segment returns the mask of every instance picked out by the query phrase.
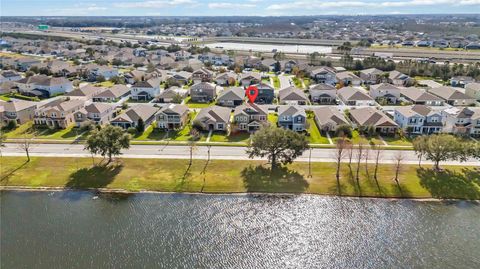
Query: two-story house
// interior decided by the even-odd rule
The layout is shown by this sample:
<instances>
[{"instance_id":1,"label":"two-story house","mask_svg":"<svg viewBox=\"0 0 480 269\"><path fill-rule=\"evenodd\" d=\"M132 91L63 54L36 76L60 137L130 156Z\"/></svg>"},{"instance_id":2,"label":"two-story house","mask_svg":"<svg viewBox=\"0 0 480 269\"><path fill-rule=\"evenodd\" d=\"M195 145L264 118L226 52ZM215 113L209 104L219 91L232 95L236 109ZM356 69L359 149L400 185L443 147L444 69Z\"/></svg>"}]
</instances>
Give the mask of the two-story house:
<instances>
[{"instance_id":1,"label":"two-story house","mask_svg":"<svg viewBox=\"0 0 480 269\"><path fill-rule=\"evenodd\" d=\"M467 107L463 108L459 107L452 107L442 111L442 116L444 124L444 132L456 134L461 135L470 135L476 137L480 137L480 107Z\"/></svg>"},{"instance_id":2,"label":"two-story house","mask_svg":"<svg viewBox=\"0 0 480 269\"><path fill-rule=\"evenodd\" d=\"M190 91L191 102L203 103L207 103L211 102L215 99L217 95L217 91L221 91L221 87L218 86L212 83L205 82L201 82L191 86Z\"/></svg>"},{"instance_id":3,"label":"two-story house","mask_svg":"<svg viewBox=\"0 0 480 269\"><path fill-rule=\"evenodd\" d=\"M368 68L370 69L361 70L360 73L360 77L364 82L366 84L375 84L379 83L382 79L384 72L378 69L374 68Z\"/></svg>"},{"instance_id":4,"label":"two-story house","mask_svg":"<svg viewBox=\"0 0 480 269\"><path fill-rule=\"evenodd\" d=\"M260 129L260 128L269 124L268 119L268 109L265 107L260 105L249 103L239 106L235 107L233 118L232 131L236 132L241 131L250 132L254 132Z\"/></svg>"},{"instance_id":5,"label":"two-story house","mask_svg":"<svg viewBox=\"0 0 480 269\"><path fill-rule=\"evenodd\" d=\"M395 108L394 117L394 121L398 124L400 128L404 129L407 133L412 134L429 134L442 132L443 127L441 111L435 110L428 106L422 105L414 105L412 106L403 106Z\"/></svg>"},{"instance_id":6,"label":"two-story house","mask_svg":"<svg viewBox=\"0 0 480 269\"><path fill-rule=\"evenodd\" d=\"M334 69L326 66L322 67L320 67L316 68L311 71L310 72L310 77L318 84L324 84L335 85L337 82L336 74Z\"/></svg>"},{"instance_id":7,"label":"two-story house","mask_svg":"<svg viewBox=\"0 0 480 269\"><path fill-rule=\"evenodd\" d=\"M278 126L295 131L299 132L307 130L306 123L307 117L306 112L304 108L299 106L280 106L278 109Z\"/></svg>"},{"instance_id":8,"label":"two-story house","mask_svg":"<svg viewBox=\"0 0 480 269\"><path fill-rule=\"evenodd\" d=\"M78 111L84 107L85 103L84 101L79 99L75 99L71 100L67 98L59 98L47 103L42 105L35 110L34 120L34 124L38 126L45 126L51 128L55 128L64 129L75 123L74 113Z\"/></svg>"},{"instance_id":9,"label":"two-story house","mask_svg":"<svg viewBox=\"0 0 480 269\"><path fill-rule=\"evenodd\" d=\"M382 104L382 103L389 104L395 104L399 101L400 95L400 88L391 84L385 83L381 83L381 84L370 85L369 95L373 98L378 102Z\"/></svg>"},{"instance_id":10,"label":"two-story house","mask_svg":"<svg viewBox=\"0 0 480 269\"><path fill-rule=\"evenodd\" d=\"M131 98L134 100L140 101L141 100L145 101L150 100L157 96L160 92L160 85L161 79L159 78L151 78L151 79L144 81L139 81L134 83L131 87Z\"/></svg>"},{"instance_id":11,"label":"two-story house","mask_svg":"<svg viewBox=\"0 0 480 269\"><path fill-rule=\"evenodd\" d=\"M33 75L35 76L27 77L14 82L17 87L18 87L20 92L26 95L33 96L37 96L45 98L48 98L52 96L69 92L73 89L73 83L67 79L63 77L49 77L45 75Z\"/></svg>"},{"instance_id":12,"label":"two-story house","mask_svg":"<svg viewBox=\"0 0 480 269\"><path fill-rule=\"evenodd\" d=\"M199 69L194 71L192 74L192 79L195 84L197 83L206 82L211 82L213 78L213 71L207 69L203 67Z\"/></svg>"},{"instance_id":13,"label":"two-story house","mask_svg":"<svg viewBox=\"0 0 480 269\"><path fill-rule=\"evenodd\" d=\"M16 100L12 101L4 102L6 101L0 101L0 117L2 125L7 125L10 121L14 121L18 124L22 124L27 122L33 120L36 108L37 108L37 103L28 101L20 100Z\"/></svg>"},{"instance_id":14,"label":"two-story house","mask_svg":"<svg viewBox=\"0 0 480 269\"><path fill-rule=\"evenodd\" d=\"M258 94L257 97L254 102L257 104L272 104L273 101L275 97L275 91L273 87L272 88L269 84L261 83L260 83L255 85L256 86L258 90Z\"/></svg>"},{"instance_id":15,"label":"two-story house","mask_svg":"<svg viewBox=\"0 0 480 269\"><path fill-rule=\"evenodd\" d=\"M189 109L187 106L179 104L170 104L163 107L157 112L156 117L157 128L167 130L172 130L179 129L183 128L188 121L189 115Z\"/></svg>"},{"instance_id":16,"label":"two-story house","mask_svg":"<svg viewBox=\"0 0 480 269\"><path fill-rule=\"evenodd\" d=\"M77 127L80 127L85 121L90 121L98 125L103 125L109 123L113 118L115 114L115 106L113 105L102 103L92 103L88 105L75 112L74 113L75 122Z\"/></svg>"}]
</instances>

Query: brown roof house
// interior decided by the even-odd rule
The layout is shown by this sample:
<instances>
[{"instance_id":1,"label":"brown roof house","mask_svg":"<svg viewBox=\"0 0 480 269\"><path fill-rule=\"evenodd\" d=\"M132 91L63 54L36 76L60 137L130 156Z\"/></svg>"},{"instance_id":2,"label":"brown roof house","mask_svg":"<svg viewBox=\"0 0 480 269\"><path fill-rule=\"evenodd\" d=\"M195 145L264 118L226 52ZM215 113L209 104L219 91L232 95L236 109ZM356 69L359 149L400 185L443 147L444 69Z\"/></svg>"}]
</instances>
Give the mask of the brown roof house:
<instances>
[{"instance_id":1,"label":"brown roof house","mask_svg":"<svg viewBox=\"0 0 480 269\"><path fill-rule=\"evenodd\" d=\"M221 106L231 107L235 107L241 105L243 102L245 98L245 90L241 87L232 87L232 88L222 91L219 95L217 99L217 104Z\"/></svg>"},{"instance_id":2,"label":"brown roof house","mask_svg":"<svg viewBox=\"0 0 480 269\"><path fill-rule=\"evenodd\" d=\"M27 122L33 120L37 103L28 101L18 100L13 101L4 102L6 101L0 101L0 116L2 125L7 125L10 121L14 121L18 124L22 124Z\"/></svg>"},{"instance_id":3,"label":"brown roof house","mask_svg":"<svg viewBox=\"0 0 480 269\"><path fill-rule=\"evenodd\" d=\"M468 106L472 105L476 103L476 99L468 96L467 95L456 88L448 86L441 86L443 87L432 88L428 89L428 92L433 94L445 100L449 105L456 106Z\"/></svg>"},{"instance_id":4,"label":"brown roof house","mask_svg":"<svg viewBox=\"0 0 480 269\"><path fill-rule=\"evenodd\" d=\"M371 106L375 105L375 100L370 96L363 90L351 87L345 87L338 90L337 94L339 98L345 105L354 106Z\"/></svg>"},{"instance_id":5,"label":"brown roof house","mask_svg":"<svg viewBox=\"0 0 480 269\"><path fill-rule=\"evenodd\" d=\"M384 134L394 134L398 128L398 124L382 112L372 107L365 107L363 108L352 109L350 112L350 118L355 128L369 127L370 126L374 127L377 133Z\"/></svg>"},{"instance_id":6,"label":"brown roof house","mask_svg":"<svg viewBox=\"0 0 480 269\"><path fill-rule=\"evenodd\" d=\"M121 127L125 129L132 127L136 127L141 118L145 127L149 126L155 119L155 115L159 109L153 106L144 104L139 104L132 107L125 112L119 115L110 121L112 125Z\"/></svg>"},{"instance_id":7,"label":"brown roof house","mask_svg":"<svg viewBox=\"0 0 480 269\"><path fill-rule=\"evenodd\" d=\"M41 106L35 111L34 122L35 125L44 126L51 128L57 128L64 129L71 125L75 123L74 113L78 111L84 107L85 103L83 100L75 99L71 100L67 98L59 98L45 104Z\"/></svg>"},{"instance_id":8,"label":"brown roof house","mask_svg":"<svg viewBox=\"0 0 480 269\"><path fill-rule=\"evenodd\" d=\"M76 126L79 127L85 122L89 121L99 125L103 125L109 123L113 117L115 113L115 106L110 104L100 103L92 103L77 111L74 113L75 117Z\"/></svg>"},{"instance_id":9,"label":"brown roof house","mask_svg":"<svg viewBox=\"0 0 480 269\"><path fill-rule=\"evenodd\" d=\"M324 104L335 104L337 99L337 90L334 86L327 84L316 84L309 87L310 98L313 103Z\"/></svg>"},{"instance_id":10,"label":"brown roof house","mask_svg":"<svg viewBox=\"0 0 480 269\"><path fill-rule=\"evenodd\" d=\"M229 108L217 106L212 106L205 108L201 109L197 116L195 118L193 122L193 126L194 126L205 131L217 131L228 132L228 126L230 122L231 113L231 109Z\"/></svg>"},{"instance_id":11,"label":"brown roof house","mask_svg":"<svg viewBox=\"0 0 480 269\"><path fill-rule=\"evenodd\" d=\"M315 117L315 121L319 130L326 132L335 132L338 126L343 125L350 125L349 121L346 118L342 111L335 107L327 106L329 107L321 107L313 109Z\"/></svg>"},{"instance_id":12,"label":"brown roof house","mask_svg":"<svg viewBox=\"0 0 480 269\"><path fill-rule=\"evenodd\" d=\"M194 71L192 74L192 79L194 83L207 82L211 82L213 78L213 71L207 69L203 67L199 69Z\"/></svg>"},{"instance_id":13,"label":"brown roof house","mask_svg":"<svg viewBox=\"0 0 480 269\"><path fill-rule=\"evenodd\" d=\"M424 89L413 87L409 87L405 88L400 88L400 96L405 100L413 104L433 106L443 106L445 102L444 101L443 99L439 97L428 92Z\"/></svg>"},{"instance_id":14,"label":"brown roof house","mask_svg":"<svg viewBox=\"0 0 480 269\"><path fill-rule=\"evenodd\" d=\"M261 127L269 125L268 118L268 111L267 107L260 105L250 103L246 103L246 104L236 107L233 114L233 118L232 131L237 132L239 131L254 132L260 129Z\"/></svg>"},{"instance_id":15,"label":"brown roof house","mask_svg":"<svg viewBox=\"0 0 480 269\"><path fill-rule=\"evenodd\" d=\"M279 103L283 105L285 104L288 105L306 105L308 101L308 99L303 90L297 88L293 86L290 86L279 91L278 97L279 99Z\"/></svg>"},{"instance_id":16,"label":"brown roof house","mask_svg":"<svg viewBox=\"0 0 480 269\"><path fill-rule=\"evenodd\" d=\"M166 130L179 129L183 128L188 121L189 117L189 109L187 106L178 104L170 104L163 107L157 112L156 116L156 120L157 128Z\"/></svg>"},{"instance_id":17,"label":"brown roof house","mask_svg":"<svg viewBox=\"0 0 480 269\"><path fill-rule=\"evenodd\" d=\"M93 102L117 102L121 100L123 98L125 98L129 96L131 91L130 88L125 85L115 85L109 88L105 88L100 92L96 94L91 98L93 98Z\"/></svg>"}]
</instances>

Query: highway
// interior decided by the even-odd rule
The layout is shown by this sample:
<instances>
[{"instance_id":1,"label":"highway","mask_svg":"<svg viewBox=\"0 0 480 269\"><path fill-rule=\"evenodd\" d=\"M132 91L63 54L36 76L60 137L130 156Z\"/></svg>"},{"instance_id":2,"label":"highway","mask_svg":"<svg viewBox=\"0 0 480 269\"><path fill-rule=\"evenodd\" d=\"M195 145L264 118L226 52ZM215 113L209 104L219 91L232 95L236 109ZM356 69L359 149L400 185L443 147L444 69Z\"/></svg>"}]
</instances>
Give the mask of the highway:
<instances>
[{"instance_id":1,"label":"highway","mask_svg":"<svg viewBox=\"0 0 480 269\"><path fill-rule=\"evenodd\" d=\"M190 159L190 150L189 146L173 145L131 145L130 149L122 151L122 158L146 158L169 159ZM33 144L29 154L32 156L55 157L91 157L91 154L84 150L84 145L76 144ZM211 146L210 151L211 159L224 160L249 160L245 147ZM404 159L403 163L414 164L418 164L418 159L414 151L384 150L381 154L381 163L393 163L395 156L400 153L403 155ZM334 162L335 149L321 149L317 148L311 150L311 162ZM25 156L25 152L20 149L19 144L11 143L7 143L1 150L3 156ZM197 146L194 151L193 159L208 159L208 146ZM480 165L480 161L470 160L464 163L454 162L445 162L442 164L457 165ZM308 161L310 151L306 151L297 161ZM369 153L369 162L373 164L374 158L373 153ZM254 160L264 160L259 157ZM432 163L424 161L423 163ZM346 157L344 161L348 161Z\"/></svg>"}]
</instances>

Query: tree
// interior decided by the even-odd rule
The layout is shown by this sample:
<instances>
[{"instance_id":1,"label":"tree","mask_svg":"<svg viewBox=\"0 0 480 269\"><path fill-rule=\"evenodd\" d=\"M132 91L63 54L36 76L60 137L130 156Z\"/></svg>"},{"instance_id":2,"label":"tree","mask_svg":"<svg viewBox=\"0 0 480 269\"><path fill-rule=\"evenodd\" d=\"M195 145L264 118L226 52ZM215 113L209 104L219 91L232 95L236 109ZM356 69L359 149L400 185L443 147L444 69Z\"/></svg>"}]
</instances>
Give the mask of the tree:
<instances>
[{"instance_id":1,"label":"tree","mask_svg":"<svg viewBox=\"0 0 480 269\"><path fill-rule=\"evenodd\" d=\"M393 156L395 167L395 177L394 179L398 186L399 186L399 184L398 177L401 170L402 161L404 160L404 156L403 151L399 150Z\"/></svg>"},{"instance_id":2,"label":"tree","mask_svg":"<svg viewBox=\"0 0 480 269\"><path fill-rule=\"evenodd\" d=\"M424 153L425 158L430 161L434 162L434 167L436 170L440 170L439 163L442 161L455 160L459 160L459 155L463 150L460 143L458 139L452 135L444 134L437 134L433 135L425 136L425 144L422 145ZM420 150L420 147L415 149L416 152Z\"/></svg>"},{"instance_id":3,"label":"tree","mask_svg":"<svg viewBox=\"0 0 480 269\"><path fill-rule=\"evenodd\" d=\"M426 136L419 136L414 139L412 145L413 143L414 150L419 160L419 167L421 167L421 162L424 155L425 155L427 142L428 137Z\"/></svg>"},{"instance_id":4,"label":"tree","mask_svg":"<svg viewBox=\"0 0 480 269\"><path fill-rule=\"evenodd\" d=\"M250 158L259 157L267 157L267 158L271 164L271 170L273 171L277 167L278 163L284 164L292 163L294 159L301 155L306 150L309 148L308 142L305 136L288 129L280 128L273 126L265 127L256 132L252 137L251 143L246 151Z\"/></svg>"},{"instance_id":5,"label":"tree","mask_svg":"<svg viewBox=\"0 0 480 269\"><path fill-rule=\"evenodd\" d=\"M30 162L30 151L32 147L32 142L33 138L29 137L25 134L22 140L19 144L18 146L20 150L24 151L26 153L27 161L28 162Z\"/></svg>"},{"instance_id":6,"label":"tree","mask_svg":"<svg viewBox=\"0 0 480 269\"><path fill-rule=\"evenodd\" d=\"M382 148L377 145L373 144L372 147L373 152L374 154L375 160L374 175L374 179L377 180L377 176L379 163L382 153Z\"/></svg>"},{"instance_id":7,"label":"tree","mask_svg":"<svg viewBox=\"0 0 480 269\"><path fill-rule=\"evenodd\" d=\"M138 133L143 133L145 129L145 125L143 119L141 118L139 118L137 124L136 129Z\"/></svg>"},{"instance_id":8,"label":"tree","mask_svg":"<svg viewBox=\"0 0 480 269\"><path fill-rule=\"evenodd\" d=\"M344 136L350 138L352 137L352 127L350 125L346 124L343 124L338 126L335 132L335 135L338 137L342 137Z\"/></svg>"},{"instance_id":9,"label":"tree","mask_svg":"<svg viewBox=\"0 0 480 269\"><path fill-rule=\"evenodd\" d=\"M359 173L361 161L364 155L365 151L365 146L363 138L358 144L356 150L356 159L357 163L356 172L356 176L357 184L359 181Z\"/></svg>"},{"instance_id":10,"label":"tree","mask_svg":"<svg viewBox=\"0 0 480 269\"><path fill-rule=\"evenodd\" d=\"M101 83L106 81L105 77L103 75L99 75L96 77L96 81L100 83Z\"/></svg>"},{"instance_id":11,"label":"tree","mask_svg":"<svg viewBox=\"0 0 480 269\"><path fill-rule=\"evenodd\" d=\"M122 128L110 125L107 126L99 130L95 130L89 135L84 148L93 154L98 154L105 158L107 155L109 164L112 160L112 157L115 156L120 155L122 149L128 149L130 145L130 135L124 132Z\"/></svg>"},{"instance_id":12,"label":"tree","mask_svg":"<svg viewBox=\"0 0 480 269\"><path fill-rule=\"evenodd\" d=\"M347 141L343 136L342 138L338 139L336 143L335 155L336 171L336 175L337 183L339 183L340 174L341 162L344 159L347 152L347 146L346 146L348 142Z\"/></svg>"}]
</instances>

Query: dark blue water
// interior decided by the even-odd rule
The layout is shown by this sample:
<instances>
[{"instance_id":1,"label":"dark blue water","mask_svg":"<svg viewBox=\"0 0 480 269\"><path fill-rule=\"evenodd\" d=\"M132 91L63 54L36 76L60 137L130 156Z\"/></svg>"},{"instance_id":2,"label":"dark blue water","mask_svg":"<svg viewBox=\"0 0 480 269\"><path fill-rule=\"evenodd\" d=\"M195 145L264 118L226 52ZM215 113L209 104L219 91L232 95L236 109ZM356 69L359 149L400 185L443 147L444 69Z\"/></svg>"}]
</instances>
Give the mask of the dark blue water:
<instances>
[{"instance_id":1,"label":"dark blue water","mask_svg":"<svg viewBox=\"0 0 480 269\"><path fill-rule=\"evenodd\" d=\"M91 192L8 192L0 192L1 216L1 268L480 268L480 206L472 202L441 203L437 202L393 201L374 199L339 198L304 195L300 196L204 195L169 194L140 194L124 196L101 195L97 200Z\"/></svg>"}]
</instances>

